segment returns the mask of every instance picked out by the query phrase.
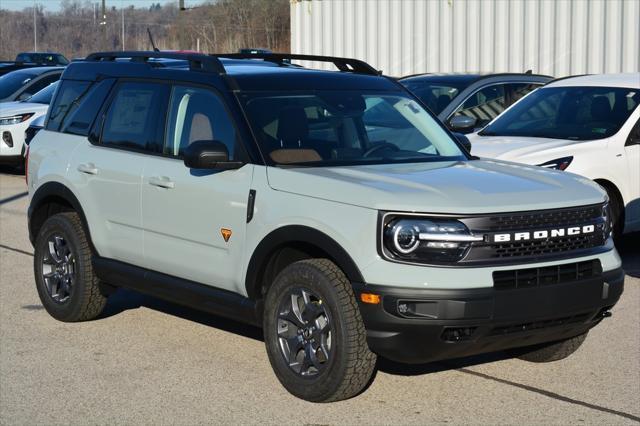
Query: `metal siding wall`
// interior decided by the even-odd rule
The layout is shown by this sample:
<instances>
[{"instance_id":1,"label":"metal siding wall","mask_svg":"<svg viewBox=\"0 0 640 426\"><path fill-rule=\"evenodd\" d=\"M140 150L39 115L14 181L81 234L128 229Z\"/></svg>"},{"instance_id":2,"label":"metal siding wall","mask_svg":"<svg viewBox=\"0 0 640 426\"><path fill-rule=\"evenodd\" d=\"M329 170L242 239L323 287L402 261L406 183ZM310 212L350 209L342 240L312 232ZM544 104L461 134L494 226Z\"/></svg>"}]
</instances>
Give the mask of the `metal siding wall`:
<instances>
[{"instance_id":1,"label":"metal siding wall","mask_svg":"<svg viewBox=\"0 0 640 426\"><path fill-rule=\"evenodd\" d=\"M502 72L507 71L520 72L530 69L537 73L550 74L559 77L572 74L614 72L638 72L640 64L640 0L301 0L291 0L291 51L297 53L355 57L367 61L387 74L397 76L426 72ZM330 68L325 64L307 64Z\"/></svg>"}]
</instances>

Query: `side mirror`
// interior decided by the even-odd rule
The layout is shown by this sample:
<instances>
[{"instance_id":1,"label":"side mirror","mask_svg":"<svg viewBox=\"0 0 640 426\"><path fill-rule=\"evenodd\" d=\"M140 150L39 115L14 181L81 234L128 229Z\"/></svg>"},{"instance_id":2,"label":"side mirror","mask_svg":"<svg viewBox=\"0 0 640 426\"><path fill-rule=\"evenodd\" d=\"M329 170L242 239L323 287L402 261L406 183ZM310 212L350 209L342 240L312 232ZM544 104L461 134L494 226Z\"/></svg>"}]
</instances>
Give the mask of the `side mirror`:
<instances>
[{"instance_id":1,"label":"side mirror","mask_svg":"<svg viewBox=\"0 0 640 426\"><path fill-rule=\"evenodd\" d=\"M224 170L240 168L245 163L233 161L229 161L229 154L226 145L219 141L209 140L201 140L191 143L184 151L184 165L192 169L215 169Z\"/></svg>"},{"instance_id":2,"label":"side mirror","mask_svg":"<svg viewBox=\"0 0 640 426\"><path fill-rule=\"evenodd\" d=\"M453 134L454 136L462 146L466 149L468 153L471 153L471 149L472 147L471 143L467 137L463 134L454 132Z\"/></svg>"},{"instance_id":3,"label":"side mirror","mask_svg":"<svg viewBox=\"0 0 640 426\"><path fill-rule=\"evenodd\" d=\"M464 115L459 115L452 117L449 121L449 128L453 131L464 133L470 133L475 129L477 122L475 118Z\"/></svg>"}]
</instances>

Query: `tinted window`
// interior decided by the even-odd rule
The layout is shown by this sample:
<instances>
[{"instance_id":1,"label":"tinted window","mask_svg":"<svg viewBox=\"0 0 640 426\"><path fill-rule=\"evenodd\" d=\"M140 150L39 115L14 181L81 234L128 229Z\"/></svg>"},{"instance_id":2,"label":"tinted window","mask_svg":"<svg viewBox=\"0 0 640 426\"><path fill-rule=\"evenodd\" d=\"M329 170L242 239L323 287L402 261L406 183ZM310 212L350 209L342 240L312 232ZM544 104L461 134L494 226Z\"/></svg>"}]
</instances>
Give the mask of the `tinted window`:
<instances>
[{"instance_id":1,"label":"tinted window","mask_svg":"<svg viewBox=\"0 0 640 426\"><path fill-rule=\"evenodd\" d=\"M234 159L236 140L235 128L222 102L216 94L207 89L179 86L175 86L173 90L169 110L169 116L164 153L168 155L182 156L185 148L192 143L199 140L215 140L224 143L227 147L231 159Z\"/></svg>"},{"instance_id":2,"label":"tinted window","mask_svg":"<svg viewBox=\"0 0 640 426\"><path fill-rule=\"evenodd\" d=\"M35 81L26 88L20 96L27 94L32 95L38 92L48 86L52 83L60 79L61 73L56 73L47 75Z\"/></svg>"},{"instance_id":3,"label":"tinted window","mask_svg":"<svg viewBox=\"0 0 640 426\"><path fill-rule=\"evenodd\" d=\"M93 83L82 98L77 101L76 105L73 109L67 116L61 126L62 132L80 135L87 136L91 127L109 92L115 80L107 79L97 83Z\"/></svg>"},{"instance_id":4,"label":"tinted window","mask_svg":"<svg viewBox=\"0 0 640 426\"><path fill-rule=\"evenodd\" d=\"M119 85L107 113L103 126L101 141L103 145L115 146L132 149L153 152L160 152L162 144L162 133L164 122L163 115L166 108L167 88L163 84L130 82Z\"/></svg>"},{"instance_id":5,"label":"tinted window","mask_svg":"<svg viewBox=\"0 0 640 426\"><path fill-rule=\"evenodd\" d=\"M597 87L544 87L532 93L496 120L482 131L480 135L491 135L520 136L579 140L589 140L606 138L617 132L640 102L640 89Z\"/></svg>"},{"instance_id":6,"label":"tinted window","mask_svg":"<svg viewBox=\"0 0 640 426\"><path fill-rule=\"evenodd\" d=\"M62 123L71 112L77 108L83 96L86 94L91 83L86 81L64 80L60 84L52 104L49 109L47 122L46 126L47 130L59 131Z\"/></svg>"},{"instance_id":7,"label":"tinted window","mask_svg":"<svg viewBox=\"0 0 640 426\"><path fill-rule=\"evenodd\" d=\"M26 100L28 102L34 103L49 104L56 89L58 85L58 82L54 82L48 86L33 95L33 96Z\"/></svg>"},{"instance_id":8,"label":"tinted window","mask_svg":"<svg viewBox=\"0 0 640 426\"><path fill-rule=\"evenodd\" d=\"M87 92L91 83L87 81L65 80L60 83L53 102L49 108L49 114L46 126L47 130L59 131L63 121L71 112L77 108L82 98Z\"/></svg>"},{"instance_id":9,"label":"tinted window","mask_svg":"<svg viewBox=\"0 0 640 426\"><path fill-rule=\"evenodd\" d=\"M35 77L39 74L38 73L30 70L22 70L18 71L14 71L6 74L0 77L0 100L7 97L15 92L23 86L31 81Z\"/></svg>"},{"instance_id":10,"label":"tinted window","mask_svg":"<svg viewBox=\"0 0 640 426\"><path fill-rule=\"evenodd\" d=\"M461 160L465 159L463 154L435 119L404 92L389 92L378 94L369 92L347 91L318 91L292 94L272 94L264 93L246 94L244 98L249 119L265 156L275 163L326 166L336 165Z\"/></svg>"},{"instance_id":11,"label":"tinted window","mask_svg":"<svg viewBox=\"0 0 640 426\"><path fill-rule=\"evenodd\" d=\"M503 112L506 108L505 91L504 85L499 84L482 88L469 97L458 109L453 116L463 115L477 119L476 127L481 127L485 125Z\"/></svg>"},{"instance_id":12,"label":"tinted window","mask_svg":"<svg viewBox=\"0 0 640 426\"><path fill-rule=\"evenodd\" d=\"M463 84L429 83L409 82L400 82L403 84L421 100L436 115L441 113L459 93L462 90L467 86Z\"/></svg>"},{"instance_id":13,"label":"tinted window","mask_svg":"<svg viewBox=\"0 0 640 426\"><path fill-rule=\"evenodd\" d=\"M508 107L535 89L541 86L541 84L519 83L515 83L511 84L506 84L506 97L507 95L506 103L506 107Z\"/></svg>"}]
</instances>

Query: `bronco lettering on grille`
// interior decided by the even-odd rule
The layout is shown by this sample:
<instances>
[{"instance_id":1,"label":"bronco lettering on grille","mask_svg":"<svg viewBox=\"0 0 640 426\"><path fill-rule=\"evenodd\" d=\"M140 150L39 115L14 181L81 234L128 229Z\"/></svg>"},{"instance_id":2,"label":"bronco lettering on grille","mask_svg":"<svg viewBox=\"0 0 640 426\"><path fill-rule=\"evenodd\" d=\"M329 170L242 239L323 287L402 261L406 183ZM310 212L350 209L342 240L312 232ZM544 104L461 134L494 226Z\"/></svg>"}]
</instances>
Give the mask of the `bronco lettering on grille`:
<instances>
[{"instance_id":1,"label":"bronco lettering on grille","mask_svg":"<svg viewBox=\"0 0 640 426\"><path fill-rule=\"evenodd\" d=\"M539 240L569 236L594 233L596 228L595 225L586 225L582 226L544 230L539 230L531 232L526 231L524 232L509 233L493 234L493 242L500 243L505 242L518 241Z\"/></svg>"}]
</instances>

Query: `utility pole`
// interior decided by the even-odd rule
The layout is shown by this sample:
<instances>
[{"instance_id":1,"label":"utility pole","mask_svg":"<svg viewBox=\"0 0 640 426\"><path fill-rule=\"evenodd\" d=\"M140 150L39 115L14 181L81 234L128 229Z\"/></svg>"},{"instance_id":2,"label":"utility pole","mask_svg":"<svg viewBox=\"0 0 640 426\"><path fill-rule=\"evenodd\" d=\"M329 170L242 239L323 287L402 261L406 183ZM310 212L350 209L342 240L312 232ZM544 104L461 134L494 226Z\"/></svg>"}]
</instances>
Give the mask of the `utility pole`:
<instances>
[{"instance_id":1,"label":"utility pole","mask_svg":"<svg viewBox=\"0 0 640 426\"><path fill-rule=\"evenodd\" d=\"M125 29L124 10L124 4L122 0L121 0L121 4L122 20L122 51L125 51Z\"/></svg>"},{"instance_id":2,"label":"utility pole","mask_svg":"<svg viewBox=\"0 0 640 426\"><path fill-rule=\"evenodd\" d=\"M101 21L99 25L103 26L103 49L107 50L107 41L106 10L106 0L102 0L102 17Z\"/></svg>"},{"instance_id":3,"label":"utility pole","mask_svg":"<svg viewBox=\"0 0 640 426\"><path fill-rule=\"evenodd\" d=\"M37 52L37 27L36 8L36 1L34 0L33 7L33 16L34 36L34 51Z\"/></svg>"}]
</instances>

